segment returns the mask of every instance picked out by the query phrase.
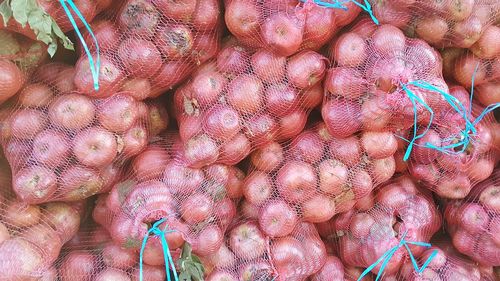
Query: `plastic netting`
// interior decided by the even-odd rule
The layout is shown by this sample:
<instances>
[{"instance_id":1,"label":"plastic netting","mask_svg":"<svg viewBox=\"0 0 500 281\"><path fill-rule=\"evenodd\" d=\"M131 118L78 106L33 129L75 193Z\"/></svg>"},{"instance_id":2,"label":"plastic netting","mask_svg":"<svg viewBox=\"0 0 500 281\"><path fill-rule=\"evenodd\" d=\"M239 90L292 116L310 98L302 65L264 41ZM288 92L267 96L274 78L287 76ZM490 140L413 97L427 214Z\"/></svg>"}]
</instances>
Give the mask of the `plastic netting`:
<instances>
[{"instance_id":1,"label":"plastic netting","mask_svg":"<svg viewBox=\"0 0 500 281\"><path fill-rule=\"evenodd\" d=\"M142 98L155 97L176 85L192 72L199 65L215 56L219 48L219 44L221 24L221 4L216 0L182 1L158 0L153 1L145 0L131 0L118 3L113 8L114 13L110 13L100 16L91 24L93 32L83 34L86 44L79 44L81 56L76 64L75 86L81 92L88 95L100 97L107 97L122 89L135 89ZM95 45L96 40L99 44L99 48Z\"/></svg>"},{"instance_id":2,"label":"plastic netting","mask_svg":"<svg viewBox=\"0 0 500 281\"><path fill-rule=\"evenodd\" d=\"M492 177L474 187L470 194L465 199L458 201L452 201L447 204L444 215L453 244L458 251L470 257L481 264L492 266L500 266L500 244L498 232L500 228L500 209L498 205L500 193L500 170L496 169Z\"/></svg>"},{"instance_id":3,"label":"plastic netting","mask_svg":"<svg viewBox=\"0 0 500 281\"><path fill-rule=\"evenodd\" d=\"M469 89L472 87L472 82L471 78L474 73L475 77L474 82L474 89L477 93L478 100L485 105L487 105L499 102L498 85L500 81L500 54L491 58L481 58L471 52L462 52L455 60L453 64L454 68L453 77L458 83Z\"/></svg>"},{"instance_id":4,"label":"plastic netting","mask_svg":"<svg viewBox=\"0 0 500 281\"><path fill-rule=\"evenodd\" d=\"M175 250L183 246L186 241L191 245L194 253L203 257L214 253L220 248L225 231L236 214L235 200L241 196L241 184L244 176L239 169L229 166L214 164L201 169L190 168L184 163L178 135L170 134L149 145L147 149L135 158L131 165L130 170L113 188L109 195L102 195L93 214L95 220L109 230L114 241L121 247L138 250L152 224L162 220L157 228L167 230L166 239L171 250ZM162 245L159 237L148 239L144 254L144 264L155 265L159 262L163 262Z\"/></svg>"},{"instance_id":5,"label":"plastic netting","mask_svg":"<svg viewBox=\"0 0 500 281\"><path fill-rule=\"evenodd\" d=\"M154 266L142 264L142 280L141 277L139 255L138 251L129 249L122 248L113 243L107 231L102 228L95 226L92 221L87 220L76 235L64 245L59 255L51 267L47 268L40 274L41 276L30 279L15 279L13 280L62 281L137 281L139 280L164 281L166 276L166 270L164 266L158 265ZM175 255L177 263L179 260L180 255Z\"/></svg>"},{"instance_id":6,"label":"plastic netting","mask_svg":"<svg viewBox=\"0 0 500 281\"><path fill-rule=\"evenodd\" d=\"M174 97L175 114L179 125L180 135L186 147L186 156L193 167L199 167L213 163L236 164L246 157L252 150L271 141L288 139L300 133L305 126L310 110L321 103L322 95L322 82L327 64L326 58L313 51L302 51L290 57L278 56L265 49L254 50L243 47L230 37L215 60L200 67L192 76L187 83L178 88Z\"/></svg>"},{"instance_id":7,"label":"plastic netting","mask_svg":"<svg viewBox=\"0 0 500 281\"><path fill-rule=\"evenodd\" d=\"M0 254L0 269L2 273L1 280L39 280L52 265L56 260L64 243L70 240L77 232L80 226L80 222L85 218L88 207L85 201L73 202L71 205L67 203L50 203L39 205L32 205L16 200L12 193L10 171L7 161L2 157L0 161L0 178L1 182L0 197Z\"/></svg>"},{"instance_id":8,"label":"plastic netting","mask_svg":"<svg viewBox=\"0 0 500 281\"><path fill-rule=\"evenodd\" d=\"M488 33L488 28L493 24L497 22L500 16L500 4L495 0L447 0L441 1L413 0L381 1L371 0L374 16L383 24L391 24L399 27L411 35L418 36L434 46L439 47L453 47L468 48L472 46L480 39L482 35Z\"/></svg>"},{"instance_id":9,"label":"plastic netting","mask_svg":"<svg viewBox=\"0 0 500 281\"><path fill-rule=\"evenodd\" d=\"M444 92L448 92L448 87L442 77L442 65L440 56L435 50L422 40L406 38L400 30L391 25L376 26L367 17L359 21L352 29L338 37L330 46L330 57L334 63L333 67L329 69L325 83L326 96L322 106L322 116L330 131L334 136L346 137L360 130L381 131L392 131L413 127L415 115L419 124L430 121L431 115L429 108L436 113L447 107L445 100L440 93L425 88L421 85L434 87Z\"/></svg>"},{"instance_id":10,"label":"plastic netting","mask_svg":"<svg viewBox=\"0 0 500 281\"><path fill-rule=\"evenodd\" d=\"M425 136L415 142L417 146L413 149L408 165L408 169L411 175L423 182L425 186L444 198L458 199L463 198L469 193L474 185L486 179L491 175L498 160L498 148L493 136L496 123L491 113L476 123L474 132L465 130L466 125L464 119L455 112L448 111L436 118L433 125L431 125ZM472 106L472 111L469 115L471 120L480 120L476 118L483 112L484 108L476 104L470 105L468 92L461 86L450 87L450 93L459 99L469 110ZM433 146L447 148L443 151L423 145L430 142ZM424 129L420 128L420 132Z\"/></svg>"},{"instance_id":11,"label":"plastic netting","mask_svg":"<svg viewBox=\"0 0 500 281\"><path fill-rule=\"evenodd\" d=\"M390 276L398 273L403 263L411 260L411 256L419 259L429 246L428 242L441 226L441 216L429 193L421 190L406 176L401 176L388 185L380 188L371 203L361 210L354 210L341 214L322 226L320 233L329 241L338 241L338 250L339 256L345 265L360 267L365 271L355 278L369 275L370 270L374 275Z\"/></svg>"},{"instance_id":12,"label":"plastic netting","mask_svg":"<svg viewBox=\"0 0 500 281\"><path fill-rule=\"evenodd\" d=\"M231 281L242 280L246 281L257 280L305 280L309 276L314 276L325 264L327 257L326 249L313 224L307 223L301 223L288 235L278 238L270 238L260 229L257 222L252 220L243 220L230 229L221 248L211 259L213 269L208 274L207 280L213 281L218 280L226 280Z\"/></svg>"},{"instance_id":13,"label":"plastic netting","mask_svg":"<svg viewBox=\"0 0 500 281\"><path fill-rule=\"evenodd\" d=\"M400 271L394 275L384 276L384 280L394 281L399 280L421 281L422 280L445 281L457 280L470 281L492 281L497 279L494 274L493 267L489 266L479 265L457 251L450 242L450 237L439 234L433 238L432 242L433 246L423 252L419 262L424 263L429 257L433 257L428 264L419 271L415 270L411 260L407 260L402 266Z\"/></svg>"},{"instance_id":14,"label":"plastic netting","mask_svg":"<svg viewBox=\"0 0 500 281\"><path fill-rule=\"evenodd\" d=\"M28 77L37 66L44 62L48 55L46 52L46 48L43 44L16 33L2 29L0 31L0 42L2 42L2 48L0 48L0 70L2 74L0 81L0 105L16 94L22 88Z\"/></svg>"},{"instance_id":15,"label":"plastic netting","mask_svg":"<svg viewBox=\"0 0 500 281\"><path fill-rule=\"evenodd\" d=\"M13 107L6 108L2 122L2 145L12 170L14 180L13 188L19 199L29 203L40 203L59 200L70 201L80 200L109 190L120 177L123 167L129 159L142 151L150 139L168 127L168 117L166 110L158 103L154 101L143 102L137 100L128 92L119 92L111 97L100 99L93 99L74 91L72 79L52 79L56 77L65 77L72 78L75 74L74 67L56 63L41 66L30 82L20 92Z\"/></svg>"},{"instance_id":16,"label":"plastic netting","mask_svg":"<svg viewBox=\"0 0 500 281\"><path fill-rule=\"evenodd\" d=\"M230 32L246 45L255 48L264 48L282 56L289 56L299 51L308 49L317 50L330 40L339 29L353 21L362 9L351 1L341 1L344 8L330 8L329 4L338 4L338 1L317 1L277 0L265 1L225 0L225 21Z\"/></svg>"},{"instance_id":17,"label":"plastic netting","mask_svg":"<svg viewBox=\"0 0 500 281\"><path fill-rule=\"evenodd\" d=\"M307 130L300 134L289 143L281 145L275 141L258 149L250 155L251 166L242 188L246 207L251 217L256 217L252 213L258 212L256 218L265 234L272 237L280 237L291 232L299 221L318 223L328 221L336 214L348 211L359 201L364 199L371 193L374 188L387 181L392 177L395 171L395 160L393 155L397 148L396 139L391 133L387 135L368 132L342 139L331 136L322 122ZM371 150L371 141L381 141L386 145L387 149L375 151Z\"/></svg>"}]
</instances>

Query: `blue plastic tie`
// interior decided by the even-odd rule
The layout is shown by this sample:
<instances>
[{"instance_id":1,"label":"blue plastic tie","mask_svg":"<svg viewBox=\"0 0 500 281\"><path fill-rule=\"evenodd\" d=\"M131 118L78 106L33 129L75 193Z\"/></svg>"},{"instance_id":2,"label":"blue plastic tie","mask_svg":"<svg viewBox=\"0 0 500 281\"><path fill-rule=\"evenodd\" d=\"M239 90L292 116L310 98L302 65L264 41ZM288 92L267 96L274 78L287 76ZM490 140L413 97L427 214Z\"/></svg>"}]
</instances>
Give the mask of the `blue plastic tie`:
<instances>
[{"instance_id":1,"label":"blue plastic tie","mask_svg":"<svg viewBox=\"0 0 500 281\"><path fill-rule=\"evenodd\" d=\"M439 251L436 250L435 249L421 267L419 267L414 256L413 255L408 245L408 244L430 248L432 246L430 243L405 241L407 230L403 235L398 245L390 249L383 254L380 258L367 268L363 272L358 278L357 281L359 281L365 276L371 272L371 270L375 268L378 264L382 262L382 264L379 270L375 281L378 281L382 275L385 268L397 250L404 246L409 254L411 260L414 268L417 273L421 274L429 264Z\"/></svg>"},{"instance_id":2,"label":"blue plastic tie","mask_svg":"<svg viewBox=\"0 0 500 281\"><path fill-rule=\"evenodd\" d=\"M162 230L157 227L166 220L162 219L154 223L147 233L144 237L141 248L140 255L139 267L140 271L140 281L143 281L143 255L146 245L151 233L152 235L160 237L162 244L163 251L165 263L165 268L167 276L167 281L171 281L171 277L169 267L170 264L174 277L174 281L179 281L177 273L175 268L175 264L172 257L170 253L169 247L164 233L170 233L175 231L171 230L166 231L167 226Z\"/></svg>"},{"instance_id":3,"label":"blue plastic tie","mask_svg":"<svg viewBox=\"0 0 500 281\"><path fill-rule=\"evenodd\" d=\"M417 146L429 148L439 151L446 154L455 153L459 153L465 151L467 145L470 141L469 131L475 134L477 132L473 122L470 121L468 117L468 111L458 99L433 85L421 80L415 80L401 86L408 95L414 106L414 112L415 116L414 121L414 137L411 141L401 137L400 138L410 143L409 144L404 157L404 161L406 161L410 155L413 146ZM460 132L460 140L459 142L439 147L427 142L423 145L414 144L415 140L424 136L432 125L433 115L432 109L429 108L425 102L420 99L419 100L431 113L431 119L425 131L420 135L416 137L417 115L416 106L412 97L417 97L407 87L407 85L412 85L419 88L440 94L455 111L461 115L465 122L465 129ZM450 137L444 141L456 139L456 137ZM461 147L461 151L456 151L453 149Z\"/></svg>"},{"instance_id":4,"label":"blue plastic tie","mask_svg":"<svg viewBox=\"0 0 500 281\"><path fill-rule=\"evenodd\" d=\"M500 103L496 103L488 105L480 114L480 115L471 122L468 116L472 116L472 106L474 91L474 85L475 77L479 67L479 62L476 66L472 76L472 82L470 98L470 106L467 111L462 104L455 98L448 94L442 93L448 102L456 111L462 115L465 121L465 128L459 132L459 136L456 136L448 138L444 141L448 141L459 138L458 142L447 145L440 147L435 146L429 143L426 143L425 146L426 147L440 151L446 154L456 154L463 153L467 148L472 139L471 135L477 135L477 130L475 127L487 114L496 109L500 107ZM461 107L460 109L456 108L452 102L446 97L452 97ZM453 150L461 146L461 149L457 151Z\"/></svg>"},{"instance_id":5,"label":"blue plastic tie","mask_svg":"<svg viewBox=\"0 0 500 281\"><path fill-rule=\"evenodd\" d=\"M348 10L348 8L342 4L346 2L347 1L338 2L340 1L336 0L333 4L332 2L327 2L319 0L313 0L314 3L319 6L327 8L332 8L337 9ZM301 2L305 3L310 0L301 0Z\"/></svg>"},{"instance_id":6,"label":"blue plastic tie","mask_svg":"<svg viewBox=\"0 0 500 281\"><path fill-rule=\"evenodd\" d=\"M337 9L348 10L348 8L343 4L351 2L358 6L362 9L369 14L372 20L375 24L379 25L379 22L375 16L374 17L373 11L370 4L367 0L364 0L364 5L355 0L335 0L335 2L334 3L326 2L319 0L313 0L316 5L328 8L332 8ZM306 2L309 0L301 0L301 2Z\"/></svg>"},{"instance_id":7,"label":"blue plastic tie","mask_svg":"<svg viewBox=\"0 0 500 281\"><path fill-rule=\"evenodd\" d=\"M373 11L369 2L367 1L369 0L364 0L364 5L360 3L355 0L350 0L350 2L352 2L358 6L362 9L369 14L373 22L377 25L379 25L379 21L378 20L373 13Z\"/></svg>"},{"instance_id":8,"label":"blue plastic tie","mask_svg":"<svg viewBox=\"0 0 500 281\"><path fill-rule=\"evenodd\" d=\"M423 137L429 130L432 123L434 117L434 113L432 109L419 97L412 92L406 85L402 84L401 85L402 88L408 96L413 105L414 115L413 137L409 144L407 148L403 159L405 162L409 158L414 145L415 141ZM418 135L417 134L417 107L416 102L422 104L430 113L430 120L424 132ZM412 83L407 83L410 84Z\"/></svg>"},{"instance_id":9,"label":"blue plastic tie","mask_svg":"<svg viewBox=\"0 0 500 281\"><path fill-rule=\"evenodd\" d=\"M99 91L99 84L100 62L100 51L97 39L94 34L90 26L85 19L85 18L81 13L72 0L59 0L78 37L81 42L84 49L88 57L89 61L90 69L91 73L94 83L94 87L95 91ZM95 63L90 51L70 11L65 2L67 2L71 8L82 22L89 33L93 39L96 47L96 58Z\"/></svg>"}]
</instances>

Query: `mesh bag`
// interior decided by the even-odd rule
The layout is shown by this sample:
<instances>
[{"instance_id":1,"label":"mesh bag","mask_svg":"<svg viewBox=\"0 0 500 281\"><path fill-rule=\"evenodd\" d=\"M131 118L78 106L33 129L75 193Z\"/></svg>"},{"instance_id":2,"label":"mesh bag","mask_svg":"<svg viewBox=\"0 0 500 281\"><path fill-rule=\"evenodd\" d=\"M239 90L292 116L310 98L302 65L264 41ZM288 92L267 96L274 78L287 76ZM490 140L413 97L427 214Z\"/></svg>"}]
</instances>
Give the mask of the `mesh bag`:
<instances>
[{"instance_id":1,"label":"mesh bag","mask_svg":"<svg viewBox=\"0 0 500 281\"><path fill-rule=\"evenodd\" d=\"M471 89L474 82L474 93L477 100L486 106L500 103L499 93L500 89L499 85L500 81L500 54L498 54L494 57L490 58L482 58L471 52L464 52L456 57L453 64L453 79L466 88ZM474 76L474 80L470 79Z\"/></svg>"},{"instance_id":2,"label":"mesh bag","mask_svg":"<svg viewBox=\"0 0 500 281\"><path fill-rule=\"evenodd\" d=\"M2 145L12 170L14 180L13 189L21 201L28 203L41 203L51 201L72 201L84 199L94 194L108 191L119 177L126 161L143 150L151 137L157 135L168 126L168 116L164 108L154 101L144 102L138 101L128 92L121 92L111 97L100 99L92 99L73 91L72 79L53 80L53 77L73 77L75 73L74 68L57 63L42 66L34 76L36 78L23 88L17 98L16 106L5 109L6 113L2 123Z\"/></svg>"},{"instance_id":3,"label":"mesh bag","mask_svg":"<svg viewBox=\"0 0 500 281\"><path fill-rule=\"evenodd\" d=\"M47 58L46 47L42 44L21 35L4 29L0 29L0 42L2 42L2 47L0 50L0 72L2 73L2 77L0 81L0 104L3 103L16 94L22 87L26 81L29 74L33 71L35 67L42 63Z\"/></svg>"},{"instance_id":4,"label":"mesh bag","mask_svg":"<svg viewBox=\"0 0 500 281\"><path fill-rule=\"evenodd\" d=\"M324 76L326 67L326 58L313 51L304 51L289 57L277 56L264 49L253 51L242 46L230 37L215 60L202 65L191 77L189 81L177 90L174 97L175 114L179 125L180 136L185 146L187 161L193 168L215 163L221 163L230 165L238 163L254 149L274 140L282 140L290 138L301 132L305 126L309 111L321 103L322 95L321 82Z\"/></svg>"},{"instance_id":5,"label":"mesh bag","mask_svg":"<svg viewBox=\"0 0 500 281\"><path fill-rule=\"evenodd\" d=\"M347 137L360 130L369 131L387 131L391 132L411 128L416 121L420 124L430 121L431 115L429 108L435 113L447 108L447 103L438 91L448 92L448 87L442 77L442 67L440 56L435 50L422 40L406 38L400 30L390 25L382 25L378 27L367 18L363 18L349 31L339 36L330 46L330 58L334 61L334 65L328 72L325 82L326 95L322 107L322 116L331 134L337 137Z\"/></svg>"},{"instance_id":6,"label":"mesh bag","mask_svg":"<svg viewBox=\"0 0 500 281\"><path fill-rule=\"evenodd\" d=\"M457 252L450 243L450 237L440 235L437 237L433 238L433 246L424 251L419 261L423 262L430 257L433 256L432 260L425 266L421 272L416 272L411 261L406 261L402 266L400 272L392 276L388 276L383 280L408 280L412 281L421 280L431 280L435 281L446 280L489 281L496 280L493 271L492 267L479 266L466 257Z\"/></svg>"},{"instance_id":7,"label":"mesh bag","mask_svg":"<svg viewBox=\"0 0 500 281\"><path fill-rule=\"evenodd\" d=\"M74 202L70 205L66 203L50 203L39 205L30 205L16 200L12 194L9 166L3 156L0 160L0 253L0 269L2 273L0 280L39 280L56 260L64 243L70 240L76 233L85 215L86 204L84 201Z\"/></svg>"},{"instance_id":8,"label":"mesh bag","mask_svg":"<svg viewBox=\"0 0 500 281\"><path fill-rule=\"evenodd\" d=\"M487 34L490 26L497 21L500 14L500 4L494 0L455 0L433 1L421 0L399 1L378 1L372 0L373 10L374 15L382 24L391 24L406 30L407 34L421 38L436 47L451 47L470 48L480 39L483 34Z\"/></svg>"},{"instance_id":9,"label":"mesh bag","mask_svg":"<svg viewBox=\"0 0 500 281\"><path fill-rule=\"evenodd\" d=\"M453 245L459 252L468 256L478 263L489 266L500 266L500 243L498 233L500 226L500 210L498 206L500 171L497 169L491 178L475 186L471 192L465 199L457 201L452 201L447 204L445 211L445 217L447 224L447 228L452 238Z\"/></svg>"},{"instance_id":10,"label":"mesh bag","mask_svg":"<svg viewBox=\"0 0 500 281\"><path fill-rule=\"evenodd\" d=\"M328 221L336 214L348 211L363 200L370 200L369 195L375 187L389 180L395 172L395 162L393 154L396 150L396 138L390 133L389 138L384 139L384 135L376 134L370 137L370 132L342 139L331 136L328 132L324 123L319 123L312 128L304 131L290 142L282 145L273 142L258 149L250 155L251 166L242 188L245 201L241 207L244 213L257 219L264 233L271 237L278 237L289 234L299 221L318 223ZM386 140L386 149L374 151L369 148L370 138Z\"/></svg>"},{"instance_id":11,"label":"mesh bag","mask_svg":"<svg viewBox=\"0 0 500 281\"><path fill-rule=\"evenodd\" d=\"M301 223L288 235L278 238L271 238L265 235L259 227L256 221L244 219L236 224L229 230L219 251L207 260L208 275L205 280L209 281L222 280L241 280L245 281L258 280L304 280L318 272L324 266L327 259L326 249L314 226L309 223Z\"/></svg>"},{"instance_id":12,"label":"mesh bag","mask_svg":"<svg viewBox=\"0 0 500 281\"><path fill-rule=\"evenodd\" d=\"M469 131L466 127L465 121L458 113L449 111L437 116L433 125L431 125L425 136L415 142L416 146L413 150L408 163L408 169L411 175L422 182L424 186L437 193L440 197L454 199L464 198L471 190L474 185L490 176L499 158L493 135L496 123L492 114L487 114L484 118L480 115L485 112L483 107L473 104L469 119L478 121L474 127L474 131ZM450 87L450 93L459 99L467 108L471 108L467 91L462 87Z\"/></svg>"},{"instance_id":13,"label":"mesh bag","mask_svg":"<svg viewBox=\"0 0 500 281\"><path fill-rule=\"evenodd\" d=\"M339 29L353 21L362 9L352 1L342 1L344 9L340 9L339 1L315 1L279 0L265 1L225 0L225 21L230 32L246 45L255 48L263 47L282 56L288 56L305 49L317 50L329 41Z\"/></svg>"},{"instance_id":14,"label":"mesh bag","mask_svg":"<svg viewBox=\"0 0 500 281\"><path fill-rule=\"evenodd\" d=\"M178 135L168 134L149 145L147 149L137 156L132 163L129 172L113 188L109 195L101 195L93 212L94 220L108 229L113 239L118 246L133 250L139 250L152 224L166 232L164 244L158 236L148 238L143 254L145 264L156 265L163 262L162 250L166 243L172 251L189 244L196 255L203 257L215 253L222 245L224 233L236 214L235 200L241 196L241 184L244 175L239 169L229 166L214 164L201 169L188 168L183 161L183 153Z\"/></svg>"},{"instance_id":15,"label":"mesh bag","mask_svg":"<svg viewBox=\"0 0 500 281\"><path fill-rule=\"evenodd\" d=\"M80 57L76 64L75 88L82 93L98 97L105 97L110 96L121 89L134 89L141 98L154 97L175 86L193 71L199 65L215 56L219 48L219 43L221 24L221 8L218 0L179 1L161 0L129 0L118 3L113 9L114 13L109 13L99 16L92 24L92 33L86 31L82 37L86 44L79 44Z\"/></svg>"},{"instance_id":16,"label":"mesh bag","mask_svg":"<svg viewBox=\"0 0 500 281\"><path fill-rule=\"evenodd\" d=\"M421 256L426 248L430 246L426 243L441 226L441 217L429 194L420 190L409 177L403 176L396 179L390 184L381 188L376 194L372 203L372 207L362 211L351 210L336 217L329 225L333 227L334 231L325 232L330 238L337 237L339 255L345 265L361 267L365 270L358 278L366 276L370 271L376 275L392 276L398 272L405 261L409 261L411 257L417 258Z\"/></svg>"},{"instance_id":17,"label":"mesh bag","mask_svg":"<svg viewBox=\"0 0 500 281\"><path fill-rule=\"evenodd\" d=\"M165 266L159 265L140 265L139 256L139 251L122 248L113 243L109 234L105 229L95 226L93 222L88 220L74 237L65 244L53 266L44 271L40 279L33 279L40 281L107 281L137 281L139 280L164 281L167 276ZM176 258L175 262L178 262L180 255L172 253L172 256Z\"/></svg>"}]
</instances>

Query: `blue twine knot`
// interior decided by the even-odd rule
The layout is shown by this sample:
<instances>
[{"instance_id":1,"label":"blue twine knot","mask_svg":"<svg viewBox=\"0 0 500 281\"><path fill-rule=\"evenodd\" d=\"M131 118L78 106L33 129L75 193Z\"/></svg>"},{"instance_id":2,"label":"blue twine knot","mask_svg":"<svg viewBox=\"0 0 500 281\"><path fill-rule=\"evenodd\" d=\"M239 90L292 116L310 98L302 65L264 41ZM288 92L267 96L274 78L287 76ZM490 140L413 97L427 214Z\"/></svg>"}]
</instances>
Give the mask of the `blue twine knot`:
<instances>
[{"instance_id":1,"label":"blue twine knot","mask_svg":"<svg viewBox=\"0 0 500 281\"><path fill-rule=\"evenodd\" d=\"M165 235L166 233L170 233L176 230L166 230L167 226L162 230L157 227L165 221L164 218L154 223L147 233L144 237L141 248L140 255L139 267L140 271L140 281L143 281L143 255L147 241L151 235L160 237L162 245L165 263L165 268L167 276L167 280L171 281L169 266L169 264L171 268L174 276L174 281L179 281L177 273L175 268L175 264L172 257L170 253L169 247Z\"/></svg>"},{"instance_id":2,"label":"blue twine knot","mask_svg":"<svg viewBox=\"0 0 500 281\"><path fill-rule=\"evenodd\" d=\"M89 60L90 69L91 73L94 83L94 87L95 91L99 91L99 84L100 62L100 52L98 42L90 26L72 0L59 0L62 6L76 33L80 40ZM96 47L96 59L94 64L94 59L75 21L71 12L65 2L67 2L71 8L78 17L80 19L91 36L92 37Z\"/></svg>"},{"instance_id":3,"label":"blue twine knot","mask_svg":"<svg viewBox=\"0 0 500 281\"><path fill-rule=\"evenodd\" d=\"M353 3L362 9L369 14L372 20L375 24L379 25L379 22L374 15L370 3L366 0L364 0L364 5L355 0L336 0L333 2L327 2L320 0L313 0L313 2L319 6L327 8L332 8L337 9L348 10L348 8L343 4L351 2ZM308 0L301 0L301 2L306 2L310 0Z\"/></svg>"},{"instance_id":4,"label":"blue twine knot","mask_svg":"<svg viewBox=\"0 0 500 281\"><path fill-rule=\"evenodd\" d=\"M411 260L414 268L417 273L421 274L429 264L439 251L434 250L422 266L423 267L419 267L408 245L409 244L429 248L432 246L430 243L420 242L416 242L406 241L405 239L407 232L406 230L397 246L395 246L384 253L380 258L367 268L363 272L356 281L359 281L370 272L374 268L380 263L383 262L379 270L375 281L378 281L386 267L388 263L391 259L397 250L404 246L409 254Z\"/></svg>"},{"instance_id":5,"label":"blue twine knot","mask_svg":"<svg viewBox=\"0 0 500 281\"><path fill-rule=\"evenodd\" d=\"M470 99L470 106L467 110L462 103L458 99L433 85L421 80L413 81L401 86L412 102L414 113L414 123L413 138L411 141L401 137L399 137L410 143L404 156L404 161L406 161L409 157L415 141L425 135L431 126L433 117L433 111L425 102L411 92L406 85L411 85L440 94L453 109L457 113L462 117L465 123L464 128L457 134L443 139L443 143L451 143L439 147L430 143L426 142L422 147L433 149L448 155L453 154L459 154L464 152L470 144L472 137L477 134L477 130L475 126L489 113L499 107L500 107L500 103L489 104L481 113L479 116L472 121L470 119L472 108L472 101L474 93L474 81L479 65L478 63L472 76L472 83ZM416 134L417 124L417 113L415 99L425 107L431 114L431 118L429 123L423 133L417 136Z\"/></svg>"}]
</instances>

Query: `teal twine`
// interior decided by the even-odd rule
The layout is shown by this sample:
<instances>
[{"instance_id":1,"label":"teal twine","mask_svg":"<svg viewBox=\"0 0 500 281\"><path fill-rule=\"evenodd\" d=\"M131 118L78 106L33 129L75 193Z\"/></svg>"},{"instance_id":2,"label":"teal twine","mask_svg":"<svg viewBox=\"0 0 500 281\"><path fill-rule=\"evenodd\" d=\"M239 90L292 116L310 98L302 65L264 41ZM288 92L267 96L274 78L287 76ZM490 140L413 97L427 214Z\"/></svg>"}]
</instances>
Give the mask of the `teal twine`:
<instances>
[{"instance_id":1,"label":"teal twine","mask_svg":"<svg viewBox=\"0 0 500 281\"><path fill-rule=\"evenodd\" d=\"M363 272L356 281L359 281L370 272L374 268L380 263L383 262L379 270L375 281L379 280L388 263L391 259L397 250L404 246L409 254L411 260L414 268L417 273L421 274L429 264L436 255L438 251L434 250L429 257L424 263L422 267L418 267L418 265L408 245L408 244L430 248L432 246L430 243L405 241L407 230L403 235L398 245L390 249L383 254L380 258L367 268Z\"/></svg>"},{"instance_id":2,"label":"teal twine","mask_svg":"<svg viewBox=\"0 0 500 281\"><path fill-rule=\"evenodd\" d=\"M465 128L459 132L460 136L455 136L445 139L445 141L450 141L458 138L460 140L458 142L449 144L444 146L438 147L427 142L424 146L425 147L437 150L446 154L456 154L463 153L467 148L471 140L471 135L477 135L477 130L475 127L487 114L499 107L500 107L500 103L496 103L488 105L480 114L480 115L471 122L468 116L472 116L472 104L474 92L474 85L475 77L479 67L479 62L476 66L472 76L472 82L470 98L470 106L468 110L454 97L442 91L439 91L451 106L464 118L465 124ZM460 105L459 109L454 103ZM456 148L461 148L457 151L455 151Z\"/></svg>"},{"instance_id":3,"label":"teal twine","mask_svg":"<svg viewBox=\"0 0 500 281\"><path fill-rule=\"evenodd\" d=\"M350 2L354 3L356 5L362 9L369 14L372 20L375 24L379 25L379 22L375 16L374 17L373 11L370 4L367 0L364 0L364 5L355 0L335 0L335 2L334 3L326 2L319 0L313 0L315 4L322 7L338 9L347 10L348 8L343 4ZM309 1L307 0L300 0L303 2Z\"/></svg>"},{"instance_id":4,"label":"teal twine","mask_svg":"<svg viewBox=\"0 0 500 281\"><path fill-rule=\"evenodd\" d=\"M402 85L403 90L408 94L414 107L414 137L411 141L401 137L400 138L410 143L407 149L404 157L404 161L407 161L414 145L415 140L424 136L427 132L432 124L432 120L433 114L432 109L430 109L424 101L420 100L420 101L431 113L431 119L424 132L420 135L416 137L417 117L416 105L412 98L414 95L407 87L409 84L419 88L440 94L455 111L460 114L465 122L465 129L460 132L459 142L454 143L439 147L427 142L421 146L439 151L446 154L457 153L464 152L470 140L470 132L474 134L477 133L475 126L487 113L495 109L498 105L487 110L483 113L473 122L469 121L470 107L468 111L461 102L457 98L427 82L420 80L416 80L410 82L405 85ZM445 142L456 139L456 136L444 139ZM458 152L453 149L461 147L461 148Z\"/></svg>"},{"instance_id":5,"label":"teal twine","mask_svg":"<svg viewBox=\"0 0 500 281\"><path fill-rule=\"evenodd\" d=\"M407 148L403 159L406 162L410 155L416 140L420 139L427 133L430 128L432 121L434 117L434 113L432 109L419 97L412 92L405 84L401 84L402 88L408 96L413 106L414 116L413 137L409 144ZM418 135L417 134L417 107L416 102L422 104L431 114L429 123L426 128L424 132Z\"/></svg>"},{"instance_id":6,"label":"teal twine","mask_svg":"<svg viewBox=\"0 0 500 281\"><path fill-rule=\"evenodd\" d=\"M162 231L157 227L166 220L162 219L153 224L144 237L141 248L140 255L139 267L140 271L140 281L143 281L143 255L147 241L151 233L155 236L159 236L161 240L162 244L163 251L165 263L165 268L167 276L167 281L171 281L169 266L169 264L171 268L174 276L174 281L179 281L179 279L175 268L175 264L172 257L170 253L169 247L164 233L169 233L174 232L173 230L165 231L166 227Z\"/></svg>"},{"instance_id":7,"label":"teal twine","mask_svg":"<svg viewBox=\"0 0 500 281\"><path fill-rule=\"evenodd\" d=\"M319 6L327 8L332 8L337 9L348 10L348 8L342 4L346 2L341 3L337 0L333 3L329 2L325 2L320 0L313 0L313 2ZM309 1L311 0L301 0L301 2L305 2L304 3Z\"/></svg>"},{"instance_id":8,"label":"teal twine","mask_svg":"<svg viewBox=\"0 0 500 281\"><path fill-rule=\"evenodd\" d=\"M100 52L98 42L90 26L72 0L59 0L78 37L81 42L84 49L89 59L90 69L91 73L94 83L94 88L97 92L99 89L99 81L100 59ZM94 60L88 47L70 11L65 2L67 2L71 8L82 22L85 26L89 33L93 39L96 47L96 61L94 64Z\"/></svg>"}]
</instances>

